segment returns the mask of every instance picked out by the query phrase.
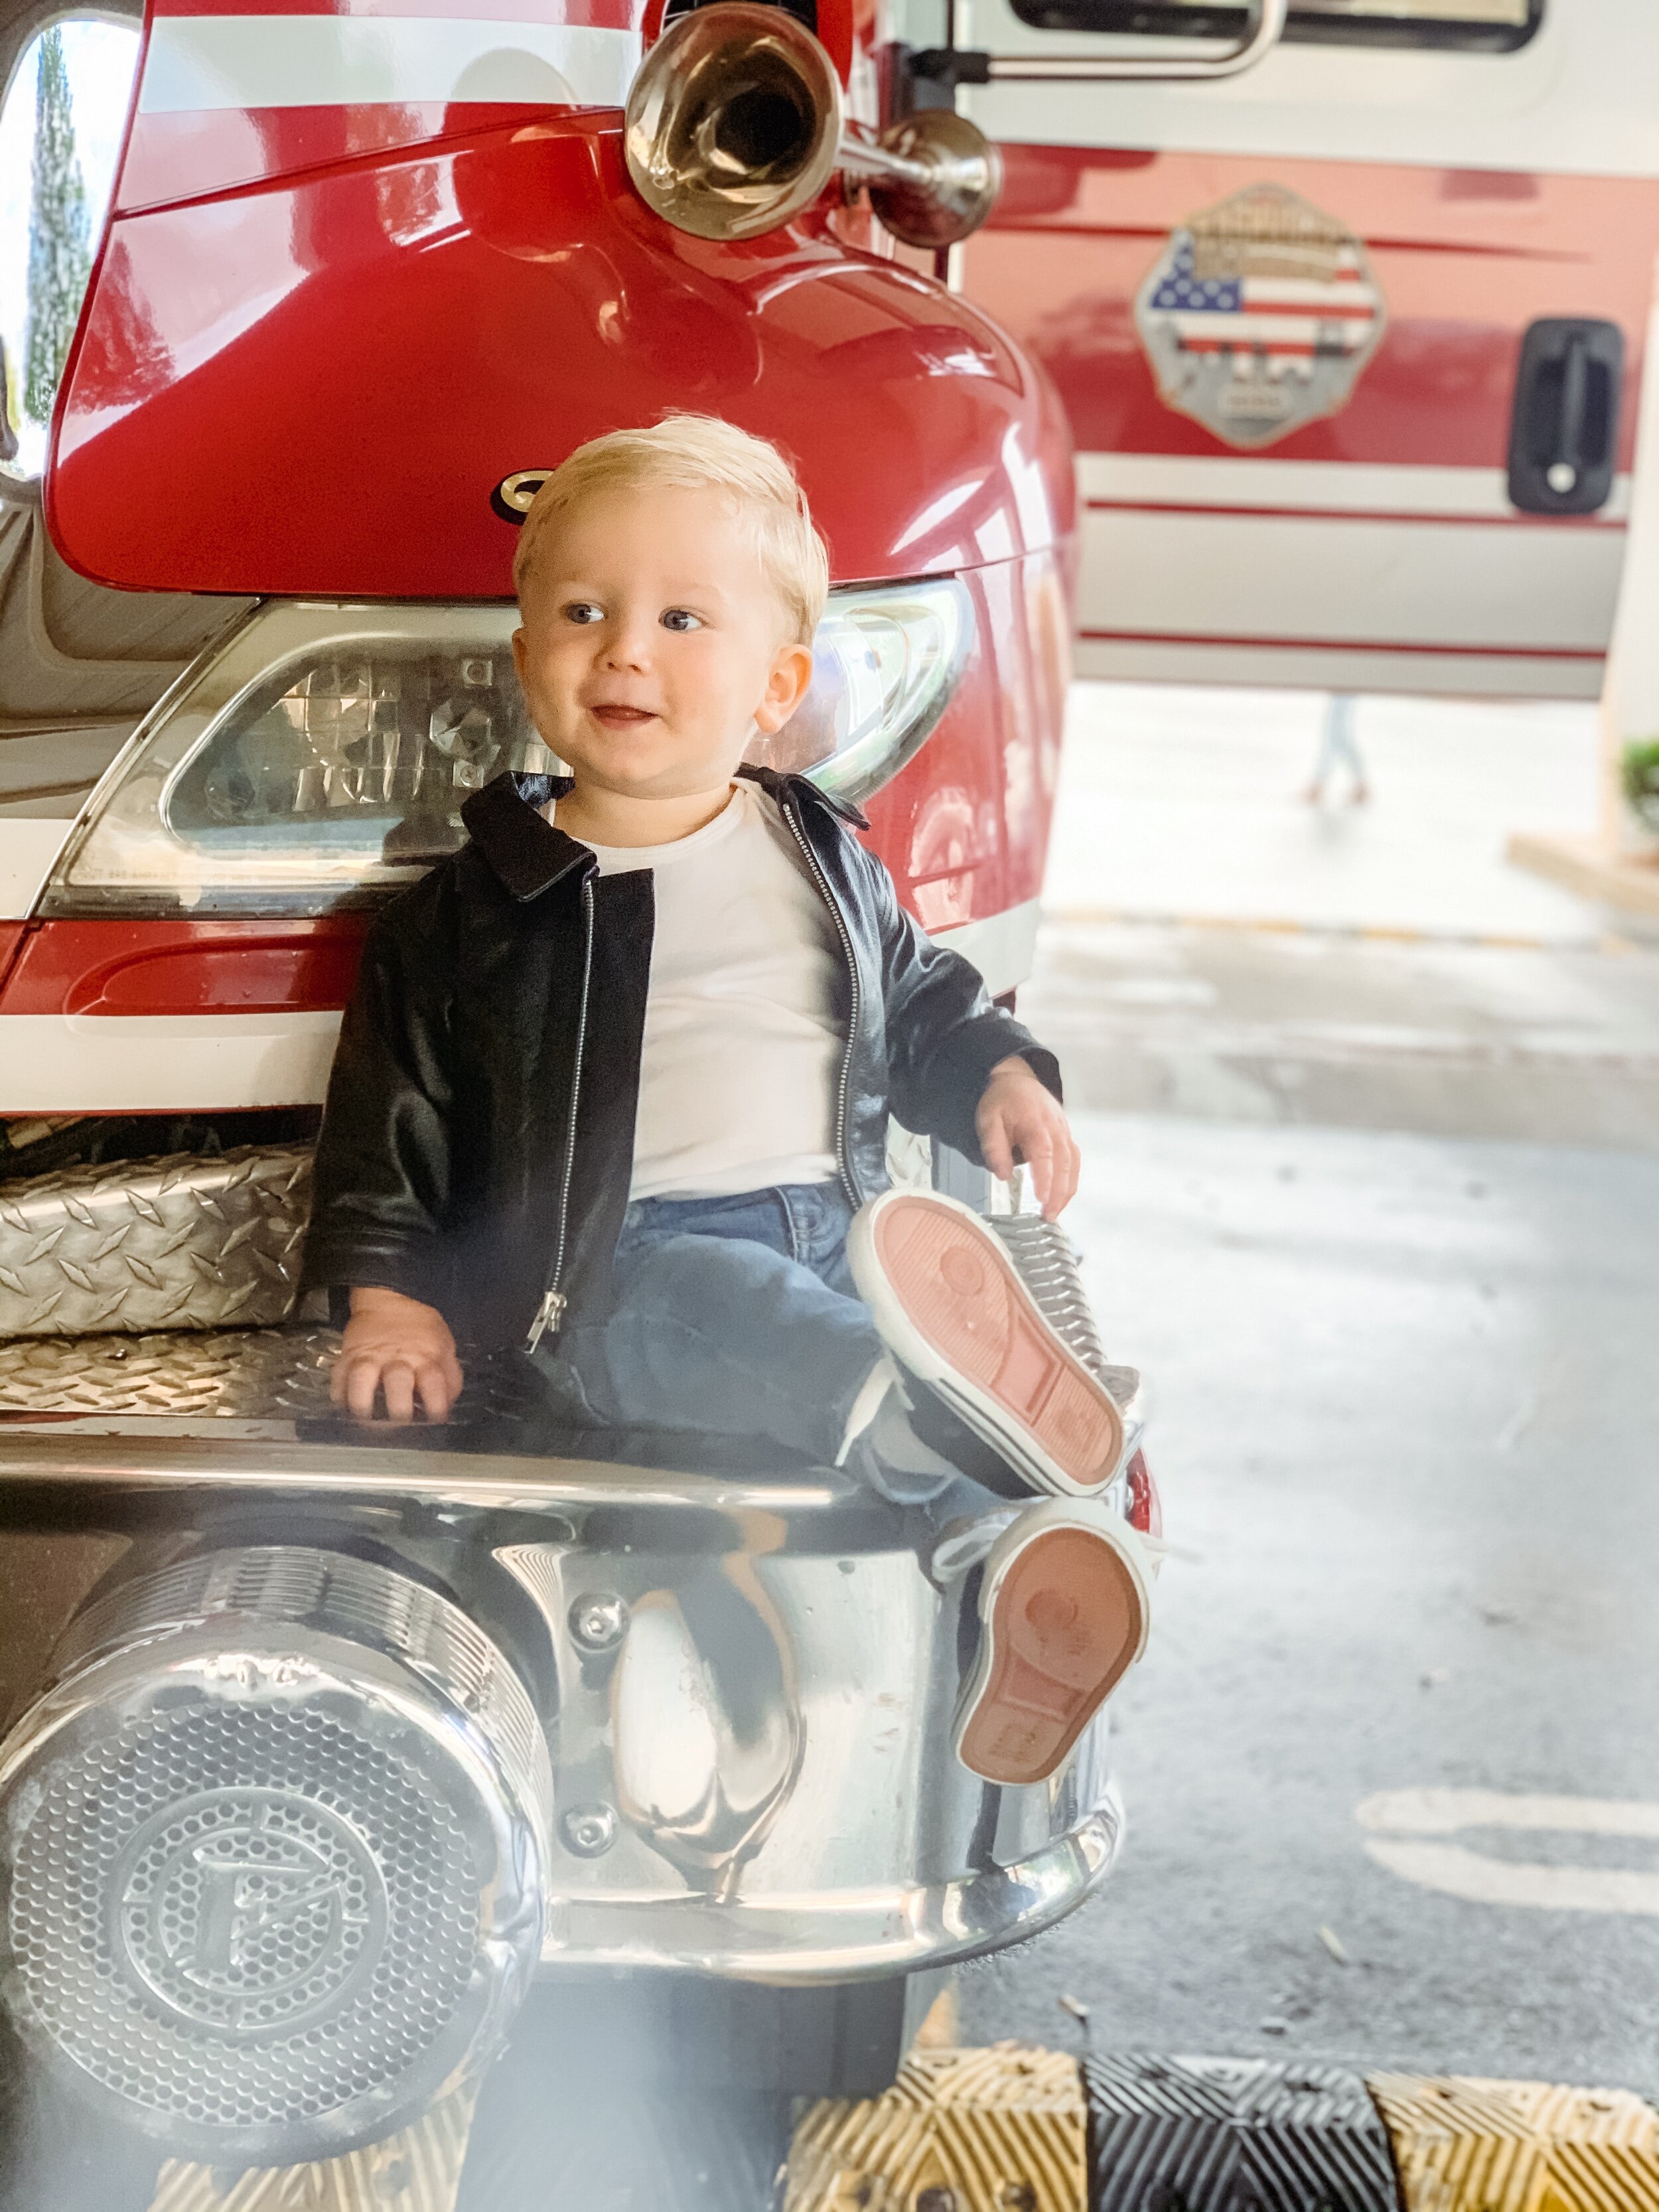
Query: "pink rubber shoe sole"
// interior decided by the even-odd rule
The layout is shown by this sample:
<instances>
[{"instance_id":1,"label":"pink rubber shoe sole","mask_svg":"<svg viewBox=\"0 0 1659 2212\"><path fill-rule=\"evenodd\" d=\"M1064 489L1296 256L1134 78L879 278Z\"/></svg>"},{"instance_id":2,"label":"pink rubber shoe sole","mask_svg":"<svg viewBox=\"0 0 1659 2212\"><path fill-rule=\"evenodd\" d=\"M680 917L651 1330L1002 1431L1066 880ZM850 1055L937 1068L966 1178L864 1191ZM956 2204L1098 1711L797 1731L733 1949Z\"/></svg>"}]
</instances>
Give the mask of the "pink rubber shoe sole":
<instances>
[{"instance_id":1,"label":"pink rubber shoe sole","mask_svg":"<svg viewBox=\"0 0 1659 2212\"><path fill-rule=\"evenodd\" d=\"M980 1600L981 1638L978 1660L957 1711L956 1754L970 1771L993 1783L1020 1787L1046 1780L1061 1767L1084 1729L1145 1648L1150 1624L1150 1581L1133 1533L1104 1516L1085 1522L1061 1504L1033 1507L1006 1532L988 1558Z\"/></svg>"},{"instance_id":2,"label":"pink rubber shoe sole","mask_svg":"<svg viewBox=\"0 0 1659 2212\"><path fill-rule=\"evenodd\" d=\"M860 1208L848 1233L848 1255L855 1281L884 1341L904 1369L930 1388L1034 1490L1061 1496L1097 1495L1116 1471L1125 1443L1121 1413L1103 1384L1048 1325L999 1239L964 1205L932 1193L891 1190Z\"/></svg>"}]
</instances>

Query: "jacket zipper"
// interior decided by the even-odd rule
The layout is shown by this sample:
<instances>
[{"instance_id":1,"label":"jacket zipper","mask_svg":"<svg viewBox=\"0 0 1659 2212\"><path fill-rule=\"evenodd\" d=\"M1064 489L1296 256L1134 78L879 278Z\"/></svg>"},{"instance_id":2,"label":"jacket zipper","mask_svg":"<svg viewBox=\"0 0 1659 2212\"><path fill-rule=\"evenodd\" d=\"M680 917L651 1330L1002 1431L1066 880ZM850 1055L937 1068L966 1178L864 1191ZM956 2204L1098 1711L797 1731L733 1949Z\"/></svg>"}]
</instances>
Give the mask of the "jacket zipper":
<instances>
[{"instance_id":1,"label":"jacket zipper","mask_svg":"<svg viewBox=\"0 0 1659 2212\"><path fill-rule=\"evenodd\" d=\"M863 1201L848 1154L846 1141L848 1092L861 1006L861 995L854 949L846 921L823 870L805 832L794 799L786 799L780 808L837 928L848 974L851 998L848 1036L842 1063L837 1094L835 1139L838 1173L845 1192L855 1208Z\"/></svg>"},{"instance_id":2,"label":"jacket zipper","mask_svg":"<svg viewBox=\"0 0 1659 2212\"><path fill-rule=\"evenodd\" d=\"M568 1211L574 1170L578 1106L585 1043L594 933L594 899L591 875L581 884L584 932L584 962L569 1095L568 1129L561 1187L556 1240L550 1278L528 1333L526 1349L533 1353L544 1334L558 1334L568 1302L559 1286L563 1271L567 1243Z\"/></svg>"}]
</instances>

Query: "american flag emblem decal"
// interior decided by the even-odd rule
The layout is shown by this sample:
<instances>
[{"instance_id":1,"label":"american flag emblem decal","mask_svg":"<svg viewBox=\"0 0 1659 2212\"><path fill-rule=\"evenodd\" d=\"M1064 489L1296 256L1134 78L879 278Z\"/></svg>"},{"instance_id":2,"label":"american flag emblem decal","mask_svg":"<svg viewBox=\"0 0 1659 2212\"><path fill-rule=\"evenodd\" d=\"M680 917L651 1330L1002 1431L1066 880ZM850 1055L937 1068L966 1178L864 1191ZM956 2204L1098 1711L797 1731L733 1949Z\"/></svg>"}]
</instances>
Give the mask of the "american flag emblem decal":
<instances>
[{"instance_id":1,"label":"american flag emblem decal","mask_svg":"<svg viewBox=\"0 0 1659 2212\"><path fill-rule=\"evenodd\" d=\"M1383 331L1386 308L1360 240L1342 223L1281 186L1266 184L1247 187L1196 215L1173 233L1137 296L1135 320L1165 404L1195 419L1234 447L1261 447L1344 407Z\"/></svg>"}]
</instances>

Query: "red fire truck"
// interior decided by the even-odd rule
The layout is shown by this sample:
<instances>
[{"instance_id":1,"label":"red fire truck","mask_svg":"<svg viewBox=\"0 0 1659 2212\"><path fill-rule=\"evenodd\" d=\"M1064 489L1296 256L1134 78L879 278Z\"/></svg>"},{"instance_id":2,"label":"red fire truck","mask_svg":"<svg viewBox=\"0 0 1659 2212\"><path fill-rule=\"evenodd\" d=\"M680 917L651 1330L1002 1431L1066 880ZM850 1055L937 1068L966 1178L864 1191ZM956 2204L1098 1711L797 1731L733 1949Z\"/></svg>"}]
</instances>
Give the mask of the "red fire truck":
<instances>
[{"instance_id":1,"label":"red fire truck","mask_svg":"<svg viewBox=\"0 0 1659 2212\"><path fill-rule=\"evenodd\" d=\"M723 410L796 451L836 562L816 730L834 731L832 776L870 796L877 842L920 917L1008 990L1028 971L1055 771L1073 566L1084 673L1583 696L1597 690L1620 572L1642 335L1659 234L1659 157L1644 104L1659 29L1638 0L1262 0L1249 9L1185 0L981 0L934 46L846 4L819 15L854 136L956 99L1000 144L1007 179L990 224L955 253L953 292L905 265L856 171L781 230L702 240L655 217L627 182L617 108L652 22L623 0L520 0L483 20L419 6L207 9L163 0L147 24L111 216L61 400L41 524L25 484L10 492L9 641L20 664L0 787L0 1110L25 1137L37 1117L142 1113L201 1118L316 1103L361 926L353 911L422 865L465 791L522 747L501 659L515 488L592 429L677 403ZM82 807L140 704L198 643L217 648ZM1056 392L1079 450L1075 499Z\"/></svg>"},{"instance_id":2,"label":"red fire truck","mask_svg":"<svg viewBox=\"0 0 1659 2212\"><path fill-rule=\"evenodd\" d=\"M898 1527L830 1473L713 1463L687 1445L515 1453L489 1393L453 1432L343 1439L319 1400L328 1340L291 1308L310 1136L367 913L456 842L460 800L503 767L544 760L509 678L514 535L540 476L585 436L680 404L724 413L795 455L834 556L816 682L784 757L860 802L912 910L1006 993L1030 968L1075 610L1085 669L1107 674L1583 696L1595 689L1613 606L1659 209L1649 101L1659 35L1643 0L972 0L914 21L848 0L648 10L613 0L151 0L117 178L40 481L0 481L0 1559L33 1577L30 1624L1 1650L14 1722L0 1753L5 1992L30 2052L104 2116L223 2168L343 2150L466 2094L537 1973L556 1993L559 2079L596 2050L787 2096L860 2091L886 2077L929 1974L1053 1923L1106 1875L1121 1828L1099 1727L1053 1790L984 1793L947 1754L958 1601L922 1577ZM53 12L5 0L13 57ZM1119 1502L1145 1528L1156 1501L1138 1462Z\"/></svg>"},{"instance_id":3,"label":"red fire truck","mask_svg":"<svg viewBox=\"0 0 1659 2212\"><path fill-rule=\"evenodd\" d=\"M1065 403L1077 445L1083 525L1079 666L1085 675L1588 698L1599 690L1622 559L1642 349L1659 245L1659 154L1645 93L1659 65L1659 22L1640 0L1291 0L1279 41L1245 70L1250 11L1198 0L974 0L974 47L932 66L973 83L963 102L1003 148L1009 180L992 226L964 248L966 289L1048 369Z\"/></svg>"},{"instance_id":4,"label":"red fire truck","mask_svg":"<svg viewBox=\"0 0 1659 2212\"><path fill-rule=\"evenodd\" d=\"M116 2136L224 2168L318 2158L455 2114L539 1976L554 2045L520 2112L563 2094L565 2150L593 2076L765 2102L884 2082L939 1970L1054 1921L1106 1875L1121 1826L1099 1723L1055 1787L987 1793L949 1752L961 1592L927 1579L901 1517L835 1474L672 1437L558 1437L525 1420L513 1358L474 1361L458 1417L441 1429L340 1432L321 1395L330 1340L292 1304L311 1135L368 913L459 842L461 801L503 769L548 763L512 682L510 561L538 482L580 440L677 404L720 412L793 453L834 556L812 693L771 756L869 807L873 837L922 923L1010 991L1029 965L1065 700L1075 495L1065 420L1048 380L933 265L989 208L999 163L975 129L945 109L881 111L873 21L825 0L810 27L784 9L729 5L642 20L623 0L514 0L486 18L419 1L220 12L166 0L148 15L110 212L58 401L43 487L5 487L22 684L41 707L3 748L12 766L0 1044L0 1574L32 1582L37 1631L0 1639L13 1722L0 1750L1 1976L7 1996L0 2074L58 2087ZM63 2203L62 2164L22 2176L20 2202ZM1138 1462L1113 1501L1148 1527L1154 1499Z\"/></svg>"},{"instance_id":5,"label":"red fire truck","mask_svg":"<svg viewBox=\"0 0 1659 2212\"><path fill-rule=\"evenodd\" d=\"M459 800L500 769L538 756L510 678L509 568L517 526L538 475L581 438L677 404L724 413L794 452L833 551L837 592L819 642L820 684L791 754L871 805L877 842L925 925L979 959L994 990L1012 988L1028 965L1053 791L1066 668L1072 481L1064 423L1048 385L979 312L874 246L871 204L823 190L830 143L814 111L810 201L781 228L763 191L692 232L665 222L629 181L618 110L641 40L627 9L532 3L510 21L361 11L152 14L111 215L60 401L44 503L52 553L100 585L149 592L210 646L82 812L9 824L9 965L0 999L0 1110L19 1116L138 1111L210 1116L318 1102L362 927L362 910L455 841ZM837 82L799 86L780 60L750 105L804 130L793 99L842 102ZM821 23L825 47L858 88L852 16ZM809 149L790 141L771 163L796 173Z\"/></svg>"}]
</instances>

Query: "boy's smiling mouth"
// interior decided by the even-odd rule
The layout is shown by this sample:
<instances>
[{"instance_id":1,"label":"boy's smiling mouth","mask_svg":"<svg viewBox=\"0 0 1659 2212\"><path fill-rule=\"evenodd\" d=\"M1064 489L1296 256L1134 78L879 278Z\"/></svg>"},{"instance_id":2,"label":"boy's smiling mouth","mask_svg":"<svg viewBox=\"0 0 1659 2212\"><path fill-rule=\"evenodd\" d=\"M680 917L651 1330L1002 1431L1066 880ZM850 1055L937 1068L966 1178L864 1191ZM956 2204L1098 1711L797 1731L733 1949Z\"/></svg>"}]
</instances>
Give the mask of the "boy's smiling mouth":
<instances>
[{"instance_id":1,"label":"boy's smiling mouth","mask_svg":"<svg viewBox=\"0 0 1659 2212\"><path fill-rule=\"evenodd\" d=\"M628 729L657 718L654 711L619 702L601 702L588 708L590 715L605 727L614 729Z\"/></svg>"}]
</instances>

